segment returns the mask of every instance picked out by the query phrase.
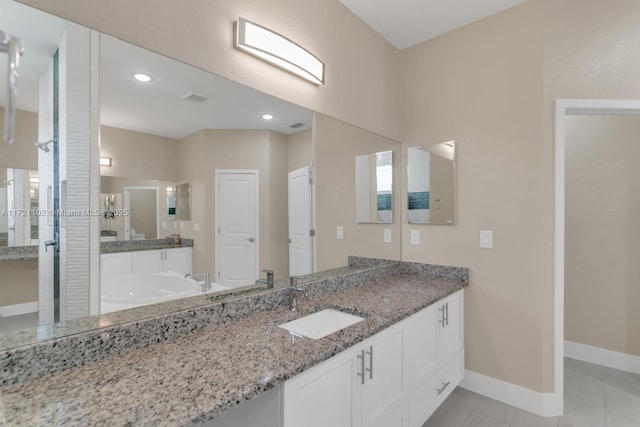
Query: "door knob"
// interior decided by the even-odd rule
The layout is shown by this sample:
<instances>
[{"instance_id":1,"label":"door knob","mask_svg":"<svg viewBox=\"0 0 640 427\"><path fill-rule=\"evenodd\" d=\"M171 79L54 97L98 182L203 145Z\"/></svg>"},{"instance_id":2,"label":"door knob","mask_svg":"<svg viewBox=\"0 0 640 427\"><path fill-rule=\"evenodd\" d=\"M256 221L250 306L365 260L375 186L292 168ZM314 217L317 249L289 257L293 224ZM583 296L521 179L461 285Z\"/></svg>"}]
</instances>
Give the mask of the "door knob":
<instances>
[{"instance_id":1,"label":"door knob","mask_svg":"<svg viewBox=\"0 0 640 427\"><path fill-rule=\"evenodd\" d=\"M256 240L252 237L245 239L246 240L250 242L254 242Z\"/></svg>"}]
</instances>

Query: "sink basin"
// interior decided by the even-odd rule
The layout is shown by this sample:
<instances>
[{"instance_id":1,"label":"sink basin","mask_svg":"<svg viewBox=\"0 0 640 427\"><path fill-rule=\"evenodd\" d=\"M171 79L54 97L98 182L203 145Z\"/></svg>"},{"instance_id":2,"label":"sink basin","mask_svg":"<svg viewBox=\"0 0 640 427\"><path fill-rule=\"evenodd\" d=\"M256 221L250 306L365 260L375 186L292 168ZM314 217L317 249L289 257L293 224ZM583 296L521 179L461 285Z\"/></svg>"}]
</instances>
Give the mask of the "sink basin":
<instances>
[{"instance_id":1,"label":"sink basin","mask_svg":"<svg viewBox=\"0 0 640 427\"><path fill-rule=\"evenodd\" d=\"M279 327L306 338L315 339L321 338L364 320L364 318L358 316L332 309L327 309L311 314L296 320L279 325Z\"/></svg>"}]
</instances>

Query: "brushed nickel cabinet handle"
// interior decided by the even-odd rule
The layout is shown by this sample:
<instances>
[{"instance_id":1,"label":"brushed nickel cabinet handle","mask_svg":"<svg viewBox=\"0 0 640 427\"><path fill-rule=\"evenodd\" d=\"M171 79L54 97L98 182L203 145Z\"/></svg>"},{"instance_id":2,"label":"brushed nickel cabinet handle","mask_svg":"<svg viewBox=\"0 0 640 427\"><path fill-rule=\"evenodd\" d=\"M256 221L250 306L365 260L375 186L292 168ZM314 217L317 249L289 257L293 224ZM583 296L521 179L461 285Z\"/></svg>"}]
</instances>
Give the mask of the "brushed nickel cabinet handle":
<instances>
[{"instance_id":1,"label":"brushed nickel cabinet handle","mask_svg":"<svg viewBox=\"0 0 640 427\"><path fill-rule=\"evenodd\" d=\"M361 372L358 372L357 375L361 377L361 384L365 385L365 351L361 349L361 353L357 355L357 358L360 359L361 368Z\"/></svg>"},{"instance_id":2,"label":"brushed nickel cabinet handle","mask_svg":"<svg viewBox=\"0 0 640 427\"><path fill-rule=\"evenodd\" d=\"M369 372L369 376L372 381L373 378L373 346L370 346L370 350L365 353L369 355L369 368L366 370Z\"/></svg>"},{"instance_id":3,"label":"brushed nickel cabinet handle","mask_svg":"<svg viewBox=\"0 0 640 427\"><path fill-rule=\"evenodd\" d=\"M449 381L445 383L443 381L443 385L442 388L438 389L436 389L438 394L439 395L443 393L446 388L450 385L450 381Z\"/></svg>"}]
</instances>

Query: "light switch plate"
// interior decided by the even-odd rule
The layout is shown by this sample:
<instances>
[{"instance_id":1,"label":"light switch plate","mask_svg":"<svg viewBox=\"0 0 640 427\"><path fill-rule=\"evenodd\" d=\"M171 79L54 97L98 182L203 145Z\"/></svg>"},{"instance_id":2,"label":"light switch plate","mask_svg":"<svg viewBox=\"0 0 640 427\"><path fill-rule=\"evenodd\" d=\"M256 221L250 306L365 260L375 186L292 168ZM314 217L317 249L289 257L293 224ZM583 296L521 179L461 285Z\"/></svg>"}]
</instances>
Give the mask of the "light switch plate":
<instances>
[{"instance_id":1,"label":"light switch plate","mask_svg":"<svg viewBox=\"0 0 640 427\"><path fill-rule=\"evenodd\" d=\"M493 248L493 231L491 230L481 230L480 233L480 247L483 248Z\"/></svg>"},{"instance_id":2,"label":"light switch plate","mask_svg":"<svg viewBox=\"0 0 640 427\"><path fill-rule=\"evenodd\" d=\"M383 232L384 238L383 236L384 242L385 243L391 243L392 239L391 229L384 229L384 234Z\"/></svg>"},{"instance_id":3,"label":"light switch plate","mask_svg":"<svg viewBox=\"0 0 640 427\"><path fill-rule=\"evenodd\" d=\"M344 237L344 230L343 226L337 226L337 235L336 233L337 239L343 239Z\"/></svg>"},{"instance_id":4,"label":"light switch plate","mask_svg":"<svg viewBox=\"0 0 640 427\"><path fill-rule=\"evenodd\" d=\"M200 229L200 224L198 223L194 223L194 231L199 231Z\"/></svg>"},{"instance_id":5,"label":"light switch plate","mask_svg":"<svg viewBox=\"0 0 640 427\"><path fill-rule=\"evenodd\" d=\"M162 224L162 228L165 229L167 228L167 226L166 222L163 221Z\"/></svg>"},{"instance_id":6,"label":"light switch plate","mask_svg":"<svg viewBox=\"0 0 640 427\"><path fill-rule=\"evenodd\" d=\"M414 245L420 245L420 230L411 230L411 244Z\"/></svg>"},{"instance_id":7,"label":"light switch plate","mask_svg":"<svg viewBox=\"0 0 640 427\"><path fill-rule=\"evenodd\" d=\"M181 222L180 225L180 229L183 230L184 230L184 222Z\"/></svg>"}]
</instances>

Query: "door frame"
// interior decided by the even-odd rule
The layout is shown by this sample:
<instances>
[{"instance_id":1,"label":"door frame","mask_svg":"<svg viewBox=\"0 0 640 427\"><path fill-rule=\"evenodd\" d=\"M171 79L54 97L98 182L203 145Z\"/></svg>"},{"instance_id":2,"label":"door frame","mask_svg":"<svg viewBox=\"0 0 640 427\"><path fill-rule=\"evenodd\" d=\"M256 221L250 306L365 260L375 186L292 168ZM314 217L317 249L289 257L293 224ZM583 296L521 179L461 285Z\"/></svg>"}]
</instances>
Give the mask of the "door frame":
<instances>
[{"instance_id":1,"label":"door frame","mask_svg":"<svg viewBox=\"0 0 640 427\"><path fill-rule=\"evenodd\" d=\"M555 113L554 148L555 154L554 169L554 314L554 385L551 402L548 408L550 415L561 415L564 411L564 320L565 284L564 280L565 268L565 189L566 125L565 116L570 115L627 115L631 114L640 115L640 100L588 99L557 99L555 103Z\"/></svg>"},{"instance_id":2,"label":"door frame","mask_svg":"<svg viewBox=\"0 0 640 427\"><path fill-rule=\"evenodd\" d=\"M220 193L220 176L226 174L254 174L256 181L255 203L256 209L255 222L256 238L255 236L256 244L254 245L255 251L255 277L260 278L260 267L259 248L261 243L260 232L260 206L259 202L260 186L260 179L259 170L255 169L216 169L214 172L214 187L215 196L214 200L215 206L214 228L213 232L215 245L214 263L214 282L219 277L220 271L219 267L220 247L220 241L218 232L220 216L220 205L219 201Z\"/></svg>"},{"instance_id":3,"label":"door frame","mask_svg":"<svg viewBox=\"0 0 640 427\"><path fill-rule=\"evenodd\" d=\"M130 240L130 210L130 195L129 190L154 190L156 197L156 234L154 239L158 239L160 235L160 195L159 187L141 186L124 186L124 209L129 210L125 216L124 214L125 241Z\"/></svg>"}]
</instances>

